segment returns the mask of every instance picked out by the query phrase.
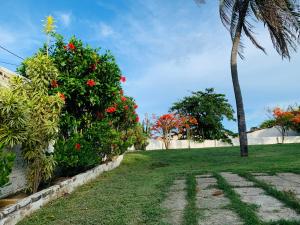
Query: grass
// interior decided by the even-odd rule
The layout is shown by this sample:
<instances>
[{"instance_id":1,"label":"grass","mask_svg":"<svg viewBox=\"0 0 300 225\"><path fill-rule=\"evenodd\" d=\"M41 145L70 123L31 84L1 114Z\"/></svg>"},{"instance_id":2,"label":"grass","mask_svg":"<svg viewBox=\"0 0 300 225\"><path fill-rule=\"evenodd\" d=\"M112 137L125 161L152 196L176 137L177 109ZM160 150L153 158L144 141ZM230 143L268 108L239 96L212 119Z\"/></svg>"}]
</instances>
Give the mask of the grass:
<instances>
[{"instance_id":1,"label":"grass","mask_svg":"<svg viewBox=\"0 0 300 225\"><path fill-rule=\"evenodd\" d=\"M187 200L188 204L185 210L184 215L184 225L197 225L198 223L199 211L196 206L196 195L197 191L196 186L196 180L194 175L187 175L186 181L187 187Z\"/></svg>"},{"instance_id":2,"label":"grass","mask_svg":"<svg viewBox=\"0 0 300 225\"><path fill-rule=\"evenodd\" d=\"M190 220L192 225L195 222L198 215L193 201L195 194L195 184L194 175L208 173L217 173L223 171L230 171L239 173L246 172L300 172L300 144L288 144L284 145L250 146L250 154L248 158L241 158L239 155L239 148L235 147L202 149L182 150L173 150L127 153L120 167L110 172L105 173L93 182L83 186L73 193L49 204L30 217L19 223L19 225L38 225L42 224L53 225L97 225L138 225L142 224L151 225L164 225L162 219L165 212L159 207L162 202L171 183L178 177L187 176L188 192L187 196L188 206L184 215L186 225ZM248 206L242 204L232 192L223 180L219 178L219 184L230 198L233 200L232 207L236 209L240 207L244 208L243 215L249 216L249 222L253 216L246 210Z\"/></svg>"}]
</instances>

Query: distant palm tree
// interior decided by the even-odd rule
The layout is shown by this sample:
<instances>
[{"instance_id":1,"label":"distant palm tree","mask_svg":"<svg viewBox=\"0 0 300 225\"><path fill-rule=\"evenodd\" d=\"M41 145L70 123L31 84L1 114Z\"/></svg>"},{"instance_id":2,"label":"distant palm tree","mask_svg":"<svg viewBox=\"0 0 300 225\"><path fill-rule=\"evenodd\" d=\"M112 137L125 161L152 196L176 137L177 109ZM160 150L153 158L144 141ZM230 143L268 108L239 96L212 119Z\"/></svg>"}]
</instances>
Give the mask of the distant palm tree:
<instances>
[{"instance_id":1,"label":"distant palm tree","mask_svg":"<svg viewBox=\"0 0 300 225\"><path fill-rule=\"evenodd\" d=\"M231 72L236 102L239 135L241 156L243 157L248 156L248 145L245 115L242 96L238 78L237 61L237 56L243 57L242 53L243 45L241 41L242 36L246 35L257 48L265 52L265 50L257 41L253 35L253 31L254 27L251 22L262 22L266 28L267 27L275 49L282 57L290 59L290 50L296 51L297 45L300 41L300 11L299 0L219 0L220 4L219 9L221 20L230 33L232 39L231 62ZM204 3L206 0L194 0L199 3Z\"/></svg>"}]
</instances>

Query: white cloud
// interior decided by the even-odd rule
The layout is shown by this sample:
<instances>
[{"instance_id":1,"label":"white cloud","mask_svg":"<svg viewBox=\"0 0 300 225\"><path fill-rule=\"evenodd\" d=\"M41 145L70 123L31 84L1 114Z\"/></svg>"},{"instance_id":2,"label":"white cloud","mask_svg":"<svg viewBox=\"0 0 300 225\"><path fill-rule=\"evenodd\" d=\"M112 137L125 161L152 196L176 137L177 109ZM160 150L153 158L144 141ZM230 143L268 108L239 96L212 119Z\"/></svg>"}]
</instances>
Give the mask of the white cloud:
<instances>
[{"instance_id":1,"label":"white cloud","mask_svg":"<svg viewBox=\"0 0 300 225\"><path fill-rule=\"evenodd\" d=\"M72 12L55 12L55 17L57 17L59 22L65 27L69 27L72 22L73 18L73 16Z\"/></svg>"},{"instance_id":2,"label":"white cloud","mask_svg":"<svg viewBox=\"0 0 300 225\"><path fill-rule=\"evenodd\" d=\"M100 36L104 38L110 37L110 36L114 35L115 32L114 31L112 27L102 22L98 25L98 27Z\"/></svg>"},{"instance_id":3,"label":"white cloud","mask_svg":"<svg viewBox=\"0 0 300 225\"><path fill-rule=\"evenodd\" d=\"M68 27L69 27L70 23L71 25L72 19L72 13L70 12L61 12L57 13L58 15L58 17L61 22L63 26Z\"/></svg>"}]
</instances>

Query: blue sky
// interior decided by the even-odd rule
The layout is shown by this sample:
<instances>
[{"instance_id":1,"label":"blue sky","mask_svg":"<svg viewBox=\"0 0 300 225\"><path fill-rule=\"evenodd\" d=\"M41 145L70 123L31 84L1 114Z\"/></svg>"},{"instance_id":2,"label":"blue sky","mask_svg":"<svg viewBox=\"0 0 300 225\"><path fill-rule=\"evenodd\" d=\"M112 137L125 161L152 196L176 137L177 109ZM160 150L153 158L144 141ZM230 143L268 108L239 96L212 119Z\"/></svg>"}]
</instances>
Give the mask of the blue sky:
<instances>
[{"instance_id":1,"label":"blue sky","mask_svg":"<svg viewBox=\"0 0 300 225\"><path fill-rule=\"evenodd\" d=\"M172 103L194 91L214 87L217 92L226 94L230 102L234 106L233 88L231 83L229 61L231 43L229 35L221 23L218 14L218 1L211 1L207 4L199 7L191 0L63 0L41 1L27 0L10 0L1 3L0 26L0 44L23 57L31 56L46 40L42 32L42 20L50 13L57 21L57 31L67 38L74 35L93 46L111 50L115 57L123 73L127 78L127 82L124 86L126 94L135 97L139 106L138 112L141 116L146 113L159 115L167 112ZM240 81L243 93L248 127L256 126L268 117L266 112L267 108L278 106L282 107L300 102L299 90L300 76L299 71L300 53L293 53L291 61L282 61L280 56L274 51L268 35L262 26L258 24L257 31L259 40L266 47L268 56L255 49L246 39L245 60L239 62ZM0 49L0 60L19 65L20 60ZM225 122L227 128L236 130L236 124ZM0 65L14 70L15 66L0 63Z\"/></svg>"}]
</instances>

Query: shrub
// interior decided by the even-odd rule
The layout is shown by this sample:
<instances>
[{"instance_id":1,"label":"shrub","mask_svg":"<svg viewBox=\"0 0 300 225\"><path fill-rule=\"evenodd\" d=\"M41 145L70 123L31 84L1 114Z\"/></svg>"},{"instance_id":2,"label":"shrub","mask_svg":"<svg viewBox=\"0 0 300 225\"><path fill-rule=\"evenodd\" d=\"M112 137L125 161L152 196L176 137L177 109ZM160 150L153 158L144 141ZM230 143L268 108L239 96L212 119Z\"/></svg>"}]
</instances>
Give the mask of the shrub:
<instances>
[{"instance_id":1,"label":"shrub","mask_svg":"<svg viewBox=\"0 0 300 225\"><path fill-rule=\"evenodd\" d=\"M61 171L64 175L73 175L77 173L90 168L96 165L101 161L97 154L97 150L92 147L89 142L85 140L83 136L77 134L65 140L64 139L60 139L56 142L55 146L54 159L58 164Z\"/></svg>"},{"instance_id":2,"label":"shrub","mask_svg":"<svg viewBox=\"0 0 300 225\"><path fill-rule=\"evenodd\" d=\"M95 49L83 44L81 40L73 37L66 43L62 36L54 32L53 18L48 16L45 32L48 36L48 41L50 37L56 38L53 44L49 46L50 41L40 50L49 57L57 69L57 76L45 82L48 86L47 92L52 96L59 96L65 102L64 107L61 112L59 124L59 140L55 145L55 160L57 160L58 166L69 173L77 169L82 170L95 165L100 162L104 158L109 158L122 153L127 150L128 146L132 145L134 140L132 136L133 130L138 121L138 117L135 112L135 104L132 98L123 96L123 92L121 88L121 82L125 82L126 78L122 74L112 55L108 50L101 55L99 49ZM18 70L22 75L27 76L28 64L24 63ZM74 151L74 145L80 146L80 151Z\"/></svg>"},{"instance_id":3,"label":"shrub","mask_svg":"<svg viewBox=\"0 0 300 225\"><path fill-rule=\"evenodd\" d=\"M16 76L11 82L11 88L1 89L0 100L0 118L1 122L0 129L0 144L10 149L15 145L22 144L22 153L25 159L28 163L28 169L27 178L29 191L36 192L41 181L49 179L51 177L54 167L54 162L52 156L47 154L46 151L50 141L54 139L57 133L58 119L62 102L58 96L49 96L47 92L47 83L53 74L52 69L55 77L55 72L54 67L51 67L51 61L46 57L42 55L38 55L30 59L26 60L28 77L32 78L30 82L25 81Z\"/></svg>"},{"instance_id":4,"label":"shrub","mask_svg":"<svg viewBox=\"0 0 300 225\"><path fill-rule=\"evenodd\" d=\"M147 145L149 144L148 141L149 136L148 134L144 132L143 128L140 124L136 126L134 130L134 134L135 138L134 145L135 150L146 150Z\"/></svg>"},{"instance_id":5,"label":"shrub","mask_svg":"<svg viewBox=\"0 0 300 225\"><path fill-rule=\"evenodd\" d=\"M51 154L47 154L46 150L48 147L50 142L57 137L58 125L60 112L63 105L62 99L57 95L48 95L48 87L51 81L57 77L58 72L50 58L40 53L35 56L24 61L24 65L26 65L26 74L30 81L31 82L26 82L17 89L16 92L27 97L27 108L30 110L27 116L26 131L26 140L22 142L22 152L28 163L28 169L27 178L30 191L35 192L38 190L39 184L43 181L50 179L54 171L55 163Z\"/></svg>"},{"instance_id":6,"label":"shrub","mask_svg":"<svg viewBox=\"0 0 300 225\"><path fill-rule=\"evenodd\" d=\"M51 46L49 55L53 60L59 71L59 75L57 79L52 81L51 90L52 93L62 93L65 98L65 107L63 111L60 126L62 135L66 138L74 133L82 133L93 121L97 120L98 116L105 113L105 109L114 102L117 94L121 89L120 85L121 73L119 68L115 62L114 58L108 51L102 55L98 53L99 49L94 49L88 46L84 46L81 40L79 40L74 37L66 44L61 36L57 35L55 44Z\"/></svg>"}]
</instances>

